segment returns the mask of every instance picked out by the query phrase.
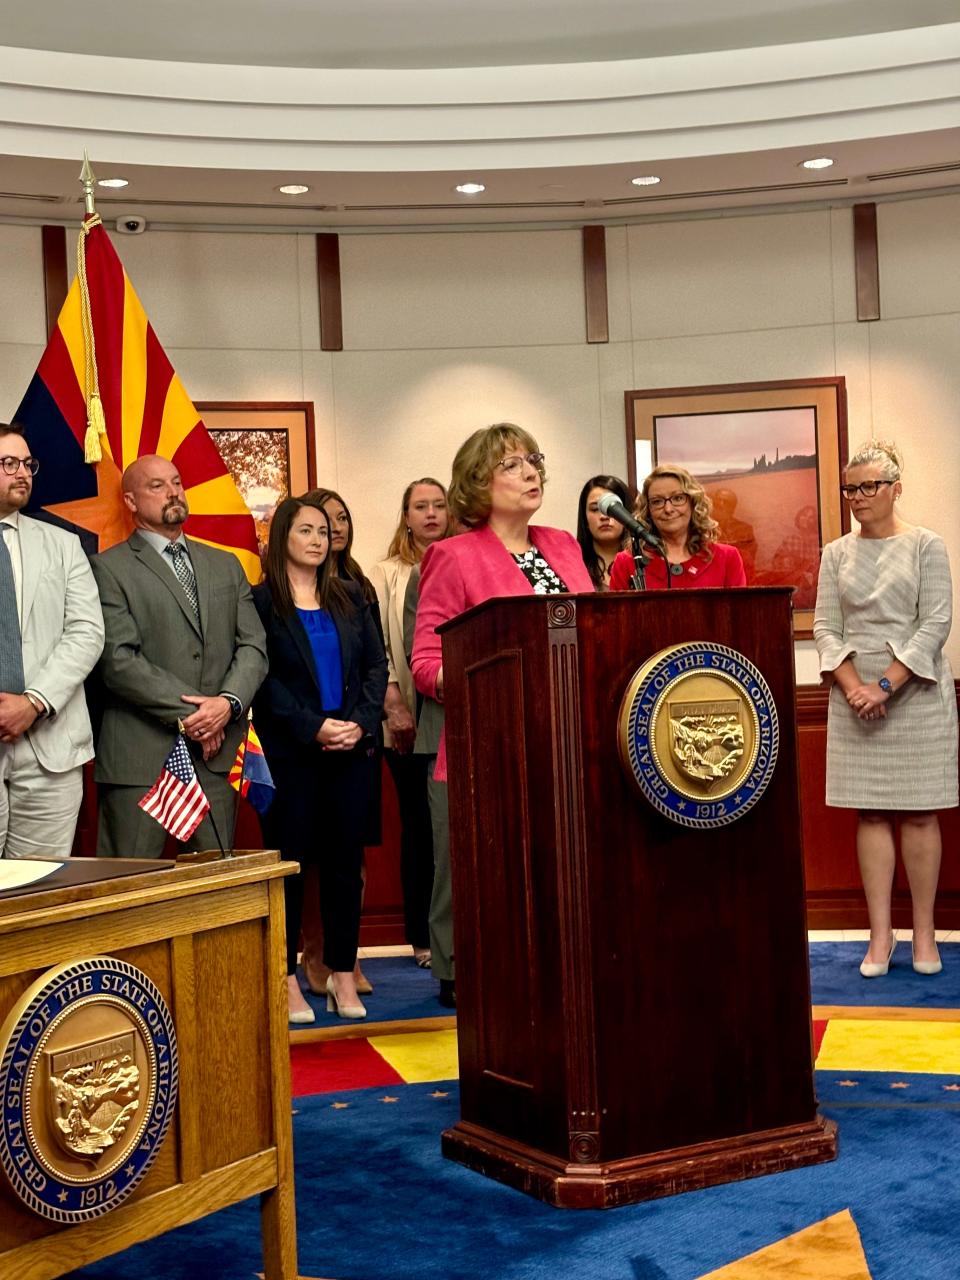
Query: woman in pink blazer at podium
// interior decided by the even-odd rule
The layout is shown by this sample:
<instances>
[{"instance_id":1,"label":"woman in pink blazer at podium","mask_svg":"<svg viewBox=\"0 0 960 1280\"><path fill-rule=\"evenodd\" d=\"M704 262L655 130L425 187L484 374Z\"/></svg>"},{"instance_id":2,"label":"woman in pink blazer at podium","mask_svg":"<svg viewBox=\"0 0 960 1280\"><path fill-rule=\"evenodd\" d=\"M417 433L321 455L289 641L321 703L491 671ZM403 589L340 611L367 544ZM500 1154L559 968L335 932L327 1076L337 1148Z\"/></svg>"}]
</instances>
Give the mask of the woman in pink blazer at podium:
<instances>
[{"instance_id":1,"label":"woman in pink blazer at podium","mask_svg":"<svg viewBox=\"0 0 960 1280\"><path fill-rule=\"evenodd\" d=\"M442 702L443 684L441 641L436 628L469 608L495 597L594 591L594 587L575 539L568 532L529 523L542 504L546 462L534 438L515 423L500 423L476 431L461 445L454 460L448 500L451 514L467 532L429 547L422 561L417 617L411 667L417 689ZM441 740L434 778L446 780L445 742Z\"/></svg>"}]
</instances>

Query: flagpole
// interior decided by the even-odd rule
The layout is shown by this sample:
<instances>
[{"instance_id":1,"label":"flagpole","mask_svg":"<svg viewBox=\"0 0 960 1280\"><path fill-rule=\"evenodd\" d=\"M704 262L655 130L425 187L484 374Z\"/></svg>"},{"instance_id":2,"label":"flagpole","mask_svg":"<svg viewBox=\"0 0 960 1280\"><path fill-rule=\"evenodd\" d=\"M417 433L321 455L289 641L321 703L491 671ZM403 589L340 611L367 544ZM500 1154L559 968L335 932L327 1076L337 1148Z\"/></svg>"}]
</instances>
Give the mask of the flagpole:
<instances>
[{"instance_id":1,"label":"flagpole","mask_svg":"<svg viewBox=\"0 0 960 1280\"><path fill-rule=\"evenodd\" d=\"M96 179L91 167L88 152L84 149L84 160L79 179L83 187L85 211L85 216L91 216L97 213L95 202L95 194L94 190Z\"/></svg>"}]
</instances>

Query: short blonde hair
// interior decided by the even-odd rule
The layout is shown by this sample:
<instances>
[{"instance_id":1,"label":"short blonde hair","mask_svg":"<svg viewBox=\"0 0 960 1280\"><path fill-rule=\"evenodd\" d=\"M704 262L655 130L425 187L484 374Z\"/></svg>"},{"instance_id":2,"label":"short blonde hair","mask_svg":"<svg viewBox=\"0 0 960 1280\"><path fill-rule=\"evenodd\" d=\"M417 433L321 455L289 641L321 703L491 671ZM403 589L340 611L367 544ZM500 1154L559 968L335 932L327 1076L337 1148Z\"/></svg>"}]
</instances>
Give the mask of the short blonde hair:
<instances>
[{"instance_id":1,"label":"short blonde hair","mask_svg":"<svg viewBox=\"0 0 960 1280\"><path fill-rule=\"evenodd\" d=\"M856 452L846 465L845 471L853 467L868 465L875 465L880 468L883 479L894 482L900 480L903 467L903 457L899 448L893 441L871 440L859 446Z\"/></svg>"},{"instance_id":2,"label":"short blonde hair","mask_svg":"<svg viewBox=\"0 0 960 1280\"><path fill-rule=\"evenodd\" d=\"M655 479L672 478L677 480L683 491L691 498L692 513L686 546L692 554L705 553L708 560L712 558L711 544L717 541L720 526L712 518L712 504L701 484L688 470L676 464L663 463L657 466L645 479L638 495L636 511L637 518L656 536L658 531L649 514L648 495L650 486Z\"/></svg>"},{"instance_id":3,"label":"short blonde hair","mask_svg":"<svg viewBox=\"0 0 960 1280\"><path fill-rule=\"evenodd\" d=\"M540 452L535 438L517 424L502 422L477 430L459 447L453 463L451 484L448 493L448 503L451 513L464 528L473 529L485 523L489 517L491 509L491 483L495 467L512 449L520 449L528 453ZM546 475L541 470L541 480L545 485Z\"/></svg>"}]
</instances>

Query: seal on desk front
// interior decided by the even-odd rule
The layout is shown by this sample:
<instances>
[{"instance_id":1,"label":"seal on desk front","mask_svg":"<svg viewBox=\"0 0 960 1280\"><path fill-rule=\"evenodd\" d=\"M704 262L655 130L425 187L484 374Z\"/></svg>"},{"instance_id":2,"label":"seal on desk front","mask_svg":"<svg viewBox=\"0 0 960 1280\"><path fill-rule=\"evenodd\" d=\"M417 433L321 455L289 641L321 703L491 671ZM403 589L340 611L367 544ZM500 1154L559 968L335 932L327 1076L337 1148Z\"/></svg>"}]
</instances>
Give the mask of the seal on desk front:
<instances>
[{"instance_id":1,"label":"seal on desk front","mask_svg":"<svg viewBox=\"0 0 960 1280\"><path fill-rule=\"evenodd\" d=\"M711 829L736 821L755 805L772 778L779 745L778 716L772 695L760 671L735 649L709 642L694 642L667 647L651 657L632 677L622 699L618 719L620 757L626 773L649 803L672 822L699 829Z\"/></svg>"},{"instance_id":2,"label":"seal on desk front","mask_svg":"<svg viewBox=\"0 0 960 1280\"><path fill-rule=\"evenodd\" d=\"M42 1218L69 1225L101 1216L121 1204L143 1178L157 1156L173 1115L178 1091L178 1057L174 1023L164 999L149 977L131 964L105 955L77 959L47 971L23 993L0 1029L0 1164L19 1199Z\"/></svg>"}]
</instances>

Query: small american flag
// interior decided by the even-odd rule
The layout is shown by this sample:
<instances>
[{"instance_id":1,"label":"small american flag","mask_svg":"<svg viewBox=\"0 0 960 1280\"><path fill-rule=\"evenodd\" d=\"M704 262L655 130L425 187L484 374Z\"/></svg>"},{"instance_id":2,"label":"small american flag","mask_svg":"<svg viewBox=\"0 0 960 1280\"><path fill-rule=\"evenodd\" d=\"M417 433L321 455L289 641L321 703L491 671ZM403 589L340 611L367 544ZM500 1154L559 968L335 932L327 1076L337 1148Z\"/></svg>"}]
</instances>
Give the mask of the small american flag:
<instances>
[{"instance_id":1,"label":"small american flag","mask_svg":"<svg viewBox=\"0 0 960 1280\"><path fill-rule=\"evenodd\" d=\"M163 766L160 776L139 803L139 807L155 819L172 835L180 841L188 841L210 809L210 805L200 785L183 735L179 733L177 739Z\"/></svg>"}]
</instances>

